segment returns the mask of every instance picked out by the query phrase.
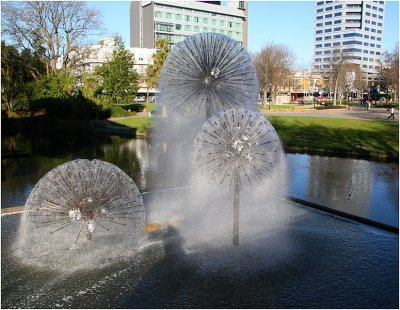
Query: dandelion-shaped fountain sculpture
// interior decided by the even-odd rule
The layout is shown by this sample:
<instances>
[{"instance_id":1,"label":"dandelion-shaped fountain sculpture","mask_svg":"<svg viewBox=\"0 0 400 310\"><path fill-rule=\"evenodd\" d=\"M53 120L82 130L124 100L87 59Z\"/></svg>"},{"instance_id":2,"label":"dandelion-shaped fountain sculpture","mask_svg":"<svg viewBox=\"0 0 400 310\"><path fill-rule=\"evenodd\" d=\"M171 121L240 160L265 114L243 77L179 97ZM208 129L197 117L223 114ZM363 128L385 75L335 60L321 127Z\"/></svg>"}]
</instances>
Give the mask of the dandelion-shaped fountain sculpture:
<instances>
[{"instance_id":1,"label":"dandelion-shaped fountain sculpture","mask_svg":"<svg viewBox=\"0 0 400 310\"><path fill-rule=\"evenodd\" d=\"M25 206L30 220L41 234L55 234L67 230L69 235L75 234L74 243L78 242L83 229L86 233L86 239L91 240L95 230L100 230L110 234L114 231L121 231L131 232L134 227L140 230L144 227L145 215L141 194L132 179L124 172L114 165L98 160L91 161L84 159L78 159L63 164L53 169L40 179L32 191Z\"/></svg>"},{"instance_id":2,"label":"dandelion-shaped fountain sculpture","mask_svg":"<svg viewBox=\"0 0 400 310\"><path fill-rule=\"evenodd\" d=\"M213 33L201 33L186 38L175 46L169 54L161 72L159 85L160 93L159 103L170 106L175 111L186 116L200 113L205 110L207 118L213 113L229 109L254 105L258 97L259 92L255 69L247 52L240 43L224 35Z\"/></svg>"},{"instance_id":3,"label":"dandelion-shaped fountain sculpture","mask_svg":"<svg viewBox=\"0 0 400 310\"><path fill-rule=\"evenodd\" d=\"M238 109L232 109L215 114L205 122L195 141L195 156L200 169L213 180L217 181L221 184L228 182L234 187L234 213L233 236L233 245L239 245L239 206L241 185L242 179L247 179L248 183L256 182L261 183L265 177L270 176L276 164L278 163L281 152L281 144L279 138L271 124L258 112L240 108Z\"/></svg>"}]
</instances>

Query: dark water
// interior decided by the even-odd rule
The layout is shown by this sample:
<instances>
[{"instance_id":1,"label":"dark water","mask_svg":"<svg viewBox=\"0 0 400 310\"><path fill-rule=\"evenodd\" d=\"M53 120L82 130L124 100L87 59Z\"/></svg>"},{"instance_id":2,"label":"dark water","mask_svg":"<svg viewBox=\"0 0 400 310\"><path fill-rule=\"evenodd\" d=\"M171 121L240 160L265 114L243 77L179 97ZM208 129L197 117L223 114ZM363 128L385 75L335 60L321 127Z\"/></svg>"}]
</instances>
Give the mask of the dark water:
<instances>
[{"instance_id":1,"label":"dark water","mask_svg":"<svg viewBox=\"0 0 400 310\"><path fill-rule=\"evenodd\" d=\"M53 168L67 161L79 158L98 159L115 164L128 174L135 182L142 192L156 189L152 182L155 178L151 171L158 171L157 181L166 180L165 187L186 186L179 183L170 184L172 179L177 180L184 180L182 176L172 178L173 173L166 165L161 166L164 146L151 146L146 140L122 138L117 136L97 136L91 135L78 137L58 136L44 136L40 137L17 134L2 137L2 152L13 149L30 152L31 156L24 158L2 160L1 185L2 193L1 208L24 205L29 194L36 182L46 173ZM399 184L398 163L382 163L363 160L299 154L287 154L288 174L288 194L292 196L390 225L398 227L399 209ZM151 149L161 155L150 157ZM161 176L164 172L169 175Z\"/></svg>"},{"instance_id":2,"label":"dark water","mask_svg":"<svg viewBox=\"0 0 400 310\"><path fill-rule=\"evenodd\" d=\"M157 242L150 243L127 259L110 264L69 273L59 272L22 265L13 255L13 240L20 215L11 215L2 218L2 300L2 308L299 308L398 308L398 235L341 219L288 202L285 208L287 216L284 222L266 231L250 242L242 243L239 247L225 246L216 247L211 245L189 246L179 234Z\"/></svg>"},{"instance_id":3,"label":"dark water","mask_svg":"<svg viewBox=\"0 0 400 310\"><path fill-rule=\"evenodd\" d=\"M183 232L178 228L174 236L147 243L140 249L132 249L132 256L106 265L73 272L48 270L24 265L14 256L16 232L21 215L2 216L1 231L2 237L1 274L1 308L398 308L398 260L398 235L345 220L288 202L282 211L285 216L260 234L237 247L207 244L192 244L185 240ZM3 137L2 149L29 151L30 157L2 161L2 207L23 205L35 183L51 169L67 161L78 158L98 158L115 164L130 175L142 191L152 190L150 170L158 165L149 155L152 147L146 141L114 137L83 136L79 137L31 137L19 135ZM339 208L359 212L365 216L377 216L383 220L398 218L398 165L300 155L288 155L289 194Z\"/></svg>"}]
</instances>

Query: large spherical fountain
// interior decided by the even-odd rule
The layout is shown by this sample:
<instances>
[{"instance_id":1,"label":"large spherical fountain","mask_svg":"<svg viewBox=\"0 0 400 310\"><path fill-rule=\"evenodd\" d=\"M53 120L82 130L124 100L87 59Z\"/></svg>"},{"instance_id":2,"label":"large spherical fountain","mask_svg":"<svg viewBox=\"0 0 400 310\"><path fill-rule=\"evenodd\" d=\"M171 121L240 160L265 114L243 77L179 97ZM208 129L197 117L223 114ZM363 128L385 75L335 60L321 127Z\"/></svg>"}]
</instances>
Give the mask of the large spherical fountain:
<instances>
[{"instance_id":1,"label":"large spherical fountain","mask_svg":"<svg viewBox=\"0 0 400 310\"><path fill-rule=\"evenodd\" d=\"M262 182L266 177L270 176L273 170L279 162L281 154L281 146L279 138L273 127L262 115L257 112L244 109L233 109L215 114L205 122L195 141L195 155L197 163L201 170L212 180L221 183L228 182L234 189L234 211L233 242L234 246L239 244L239 208L241 184L242 177L250 184L253 182Z\"/></svg>"},{"instance_id":2,"label":"large spherical fountain","mask_svg":"<svg viewBox=\"0 0 400 310\"><path fill-rule=\"evenodd\" d=\"M205 110L208 118L212 113L236 107L252 107L257 100L259 92L255 69L245 48L238 42L222 34L210 33L201 33L186 38L177 44L170 53L163 67L159 82L160 96L160 102L169 106L173 110L185 116L195 115Z\"/></svg>"},{"instance_id":3,"label":"large spherical fountain","mask_svg":"<svg viewBox=\"0 0 400 310\"><path fill-rule=\"evenodd\" d=\"M20 250L30 259L35 258L39 260L46 257L54 261L57 256L66 254L69 250L86 248L79 255L90 254L90 247L95 248L104 247L103 258L107 258L107 252L121 244L128 244L132 246L140 241L145 223L145 213L141 194L132 179L124 172L114 165L98 160L91 161L83 159L78 159L63 164L48 172L34 187L26 203L23 223L21 227L21 243Z\"/></svg>"}]
</instances>

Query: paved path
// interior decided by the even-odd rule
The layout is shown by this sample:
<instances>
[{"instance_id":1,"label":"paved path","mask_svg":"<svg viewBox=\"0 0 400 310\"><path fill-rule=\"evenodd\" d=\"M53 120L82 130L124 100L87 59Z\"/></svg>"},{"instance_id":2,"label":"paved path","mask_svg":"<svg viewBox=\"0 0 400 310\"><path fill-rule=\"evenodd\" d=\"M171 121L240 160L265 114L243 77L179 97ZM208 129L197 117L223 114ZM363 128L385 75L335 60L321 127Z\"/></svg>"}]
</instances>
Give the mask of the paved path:
<instances>
[{"instance_id":1,"label":"paved path","mask_svg":"<svg viewBox=\"0 0 400 310\"><path fill-rule=\"evenodd\" d=\"M349 118L353 119L376 120L392 122L399 122L399 110L395 109L395 120L386 118L390 115L386 108L377 108L371 107L370 111L360 106L353 106L351 110L343 109L312 110L304 111L263 111L263 114L267 116L270 115L279 115L302 116L324 117L335 118Z\"/></svg>"}]
</instances>

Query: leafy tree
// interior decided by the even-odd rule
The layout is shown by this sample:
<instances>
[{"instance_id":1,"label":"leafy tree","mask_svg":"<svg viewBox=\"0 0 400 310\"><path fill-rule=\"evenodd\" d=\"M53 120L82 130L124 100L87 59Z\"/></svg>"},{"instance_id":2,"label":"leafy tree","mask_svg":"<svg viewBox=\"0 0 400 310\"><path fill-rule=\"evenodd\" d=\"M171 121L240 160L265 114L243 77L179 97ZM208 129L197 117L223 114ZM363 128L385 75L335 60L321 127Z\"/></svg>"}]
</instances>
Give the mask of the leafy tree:
<instances>
[{"instance_id":1,"label":"leafy tree","mask_svg":"<svg viewBox=\"0 0 400 310\"><path fill-rule=\"evenodd\" d=\"M146 75L145 80L147 87L147 91L150 88L155 88L159 80L161 71L165 61L170 51L169 45L167 39L158 39L155 43L157 50L153 55L153 64L149 64L146 69ZM147 99L148 101L148 94Z\"/></svg>"},{"instance_id":2,"label":"leafy tree","mask_svg":"<svg viewBox=\"0 0 400 310\"><path fill-rule=\"evenodd\" d=\"M28 48L37 52L41 59L46 65L46 69L47 75L60 73L73 70L79 60L84 50L81 48L89 37L93 35L99 35L99 29L101 29L100 13L98 10L90 9L84 1L6 1L2 3L2 37L16 45L21 50ZM61 67L62 71L55 70Z\"/></svg>"},{"instance_id":3,"label":"leafy tree","mask_svg":"<svg viewBox=\"0 0 400 310\"><path fill-rule=\"evenodd\" d=\"M12 110L14 101L19 97L23 97L27 84L32 81L37 79L44 71L44 66L34 53L32 54L30 50L26 49L19 53L17 49L13 46L6 45L4 41L1 42L1 87L2 101L8 111Z\"/></svg>"},{"instance_id":4,"label":"leafy tree","mask_svg":"<svg viewBox=\"0 0 400 310\"><path fill-rule=\"evenodd\" d=\"M136 95L139 86L138 81L138 74L134 69L134 58L131 52L125 49L124 45L120 38L116 38L116 47L112 55L111 59L96 68L95 74L100 78L100 90L103 96L115 103L132 101Z\"/></svg>"}]
</instances>

